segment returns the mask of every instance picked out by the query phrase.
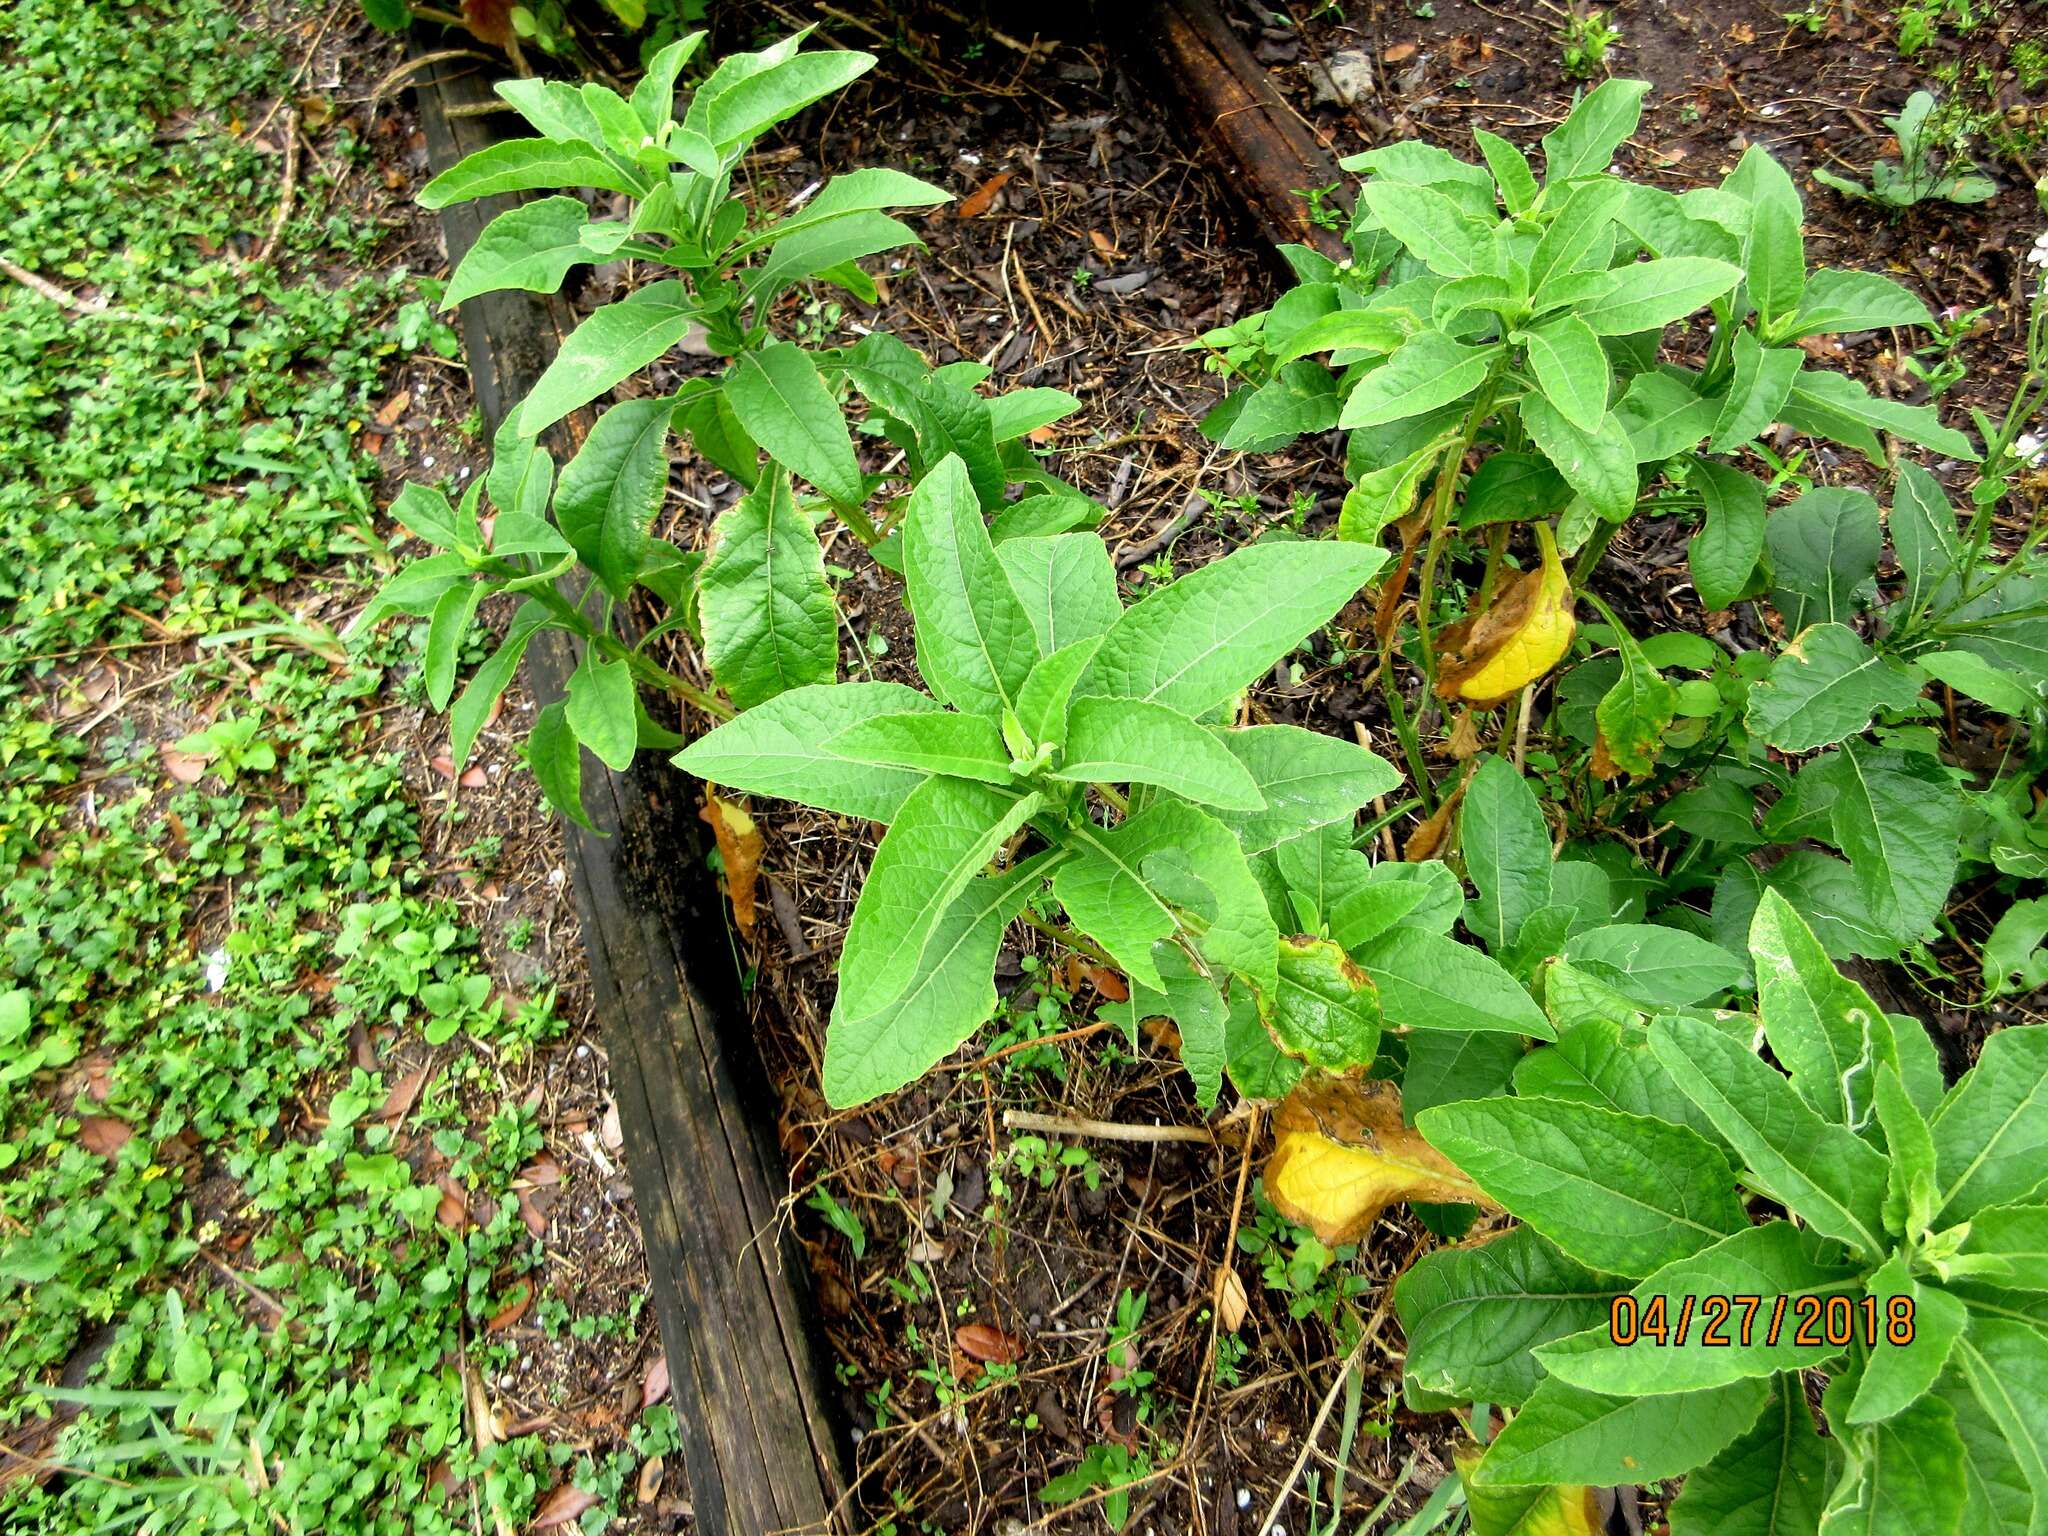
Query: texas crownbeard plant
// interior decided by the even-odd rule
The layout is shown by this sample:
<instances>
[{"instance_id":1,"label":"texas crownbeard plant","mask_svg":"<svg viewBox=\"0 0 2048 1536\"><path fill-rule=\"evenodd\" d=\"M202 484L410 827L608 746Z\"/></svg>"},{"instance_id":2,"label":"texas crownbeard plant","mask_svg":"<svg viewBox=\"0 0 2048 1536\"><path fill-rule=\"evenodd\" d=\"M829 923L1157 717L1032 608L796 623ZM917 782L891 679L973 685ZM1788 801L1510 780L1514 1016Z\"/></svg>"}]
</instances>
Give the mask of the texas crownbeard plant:
<instances>
[{"instance_id":1,"label":"texas crownbeard plant","mask_svg":"<svg viewBox=\"0 0 2048 1536\"><path fill-rule=\"evenodd\" d=\"M887 208L933 208L950 195L899 171L873 167L836 176L773 215L733 193L736 174L758 137L871 68L867 53L799 51L802 32L761 52L730 55L696 84L677 118L677 85L703 42L699 32L661 49L628 100L603 86L522 78L498 91L541 136L490 145L434 179L420 196L427 207L548 188L589 188L617 214L599 218L581 195L542 196L497 215L456 268L445 297L451 306L500 289L553 293L578 264L633 261L663 274L586 316L494 438L491 469L454 505L437 488L409 485L393 509L406 528L442 552L402 565L359 623L399 614L427 620L423 661L430 702L448 708L457 771L535 632L566 629L584 648L566 698L540 712L526 754L553 805L581 821L581 748L618 770L642 747L680 744L640 704L642 689L671 694L715 718L837 675L839 619L812 512L832 518L893 569L901 492L875 500L887 481L861 470L845 410L853 395L869 407L862 425L900 450L905 485L951 454L965 465L979 501L1013 531L1048 533L1095 525L1103 508L1042 470L1024 439L1077 406L1060 390L1028 389L991 399L975 393L989 370L970 361L937 367L884 331L840 349L812 350L776 336L777 301L799 282L831 283L872 302L878 293L861 260L921 243ZM666 499L672 433L747 491L715 521L709 553L680 547L652 532ZM521 599L503 642L456 699L457 660L483 601L501 593ZM604 409L558 475L540 435L631 380L640 394ZM645 375L691 337L697 350L730 362L663 392ZM650 647L667 635L693 642L716 688L661 666ZM633 632L624 621L630 602L653 603L661 617ZM581 596L565 596L557 584L581 575Z\"/></svg>"},{"instance_id":2,"label":"texas crownbeard plant","mask_svg":"<svg viewBox=\"0 0 2048 1536\"><path fill-rule=\"evenodd\" d=\"M1765 884L1787 893L1842 956L1920 954L1958 874L1965 828L1988 816L2010 827L2012 794L2039 770L2038 727L2048 686L2048 592L2034 561L2041 525L2036 497L2019 554L2001 558L1991 530L2021 468L2013 450L2048 377L2036 358L2002 422L1977 415L1984 464L1962 529L1938 482L1918 466L1899 464L1890 520L1865 490L1821 485L1759 437L1775 424L1834 442L1891 471L1884 436L1976 465L1980 450L1929 407L1892 402L1809 354L1805 343L1837 332L1930 325L1925 305L1886 276L1806 267L1800 196L1783 168L1754 145L1722 184L1677 195L1613 175L1608 160L1638 123L1645 84L1612 79L1588 94L1544 141L1544 180L1507 141L1477 130L1483 169L1423 143L1391 143L1344 162L1364 174L1342 266L1306 249L1290 253L1301 281L1270 309L1201 338L1237 385L1203 425L1224 446L1258 452L1334 428L1346 431L1347 493L1335 535L1399 550L1379 597L1380 678L1390 722L1425 810L1445 806L1471 769L1434 783L1420 730L1431 696L1459 719L1451 749L1469 761L1484 712L1505 704L1501 740L1529 736L1537 682L1563 667L1548 733L1590 775L1589 798L1635 805L1685 789L1673 819L1691 837L1669 897L1710 890L1739 951L1742 919ZM1687 551L1693 588L1708 610L1753 603L1765 631L1781 626L1783 649L1743 651L1684 633L1636 637L1584 583L1611 537L1632 518L1697 517ZM2014 773L1987 791L1967 785L1925 692L1933 682L2034 726ZM1449 612L1443 579L1467 546L1485 558L1464 613ZM1747 851L1813 838L1847 859L1802 848L1780 865L1751 865ZM1887 531L1903 580L1895 598L1879 587ZM1534 557L1514 567L1515 526L1531 528ZM1573 612L1582 599L1602 621L1580 629Z\"/></svg>"}]
</instances>

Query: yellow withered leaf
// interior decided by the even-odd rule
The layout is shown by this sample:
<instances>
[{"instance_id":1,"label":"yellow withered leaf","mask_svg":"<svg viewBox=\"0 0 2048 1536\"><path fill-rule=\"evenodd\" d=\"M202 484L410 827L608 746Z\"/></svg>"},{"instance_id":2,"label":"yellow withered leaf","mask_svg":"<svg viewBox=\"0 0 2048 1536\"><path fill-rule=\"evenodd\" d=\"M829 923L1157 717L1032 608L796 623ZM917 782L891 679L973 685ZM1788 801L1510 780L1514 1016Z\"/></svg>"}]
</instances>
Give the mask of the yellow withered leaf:
<instances>
[{"instance_id":1,"label":"yellow withered leaf","mask_svg":"<svg viewBox=\"0 0 2048 1536\"><path fill-rule=\"evenodd\" d=\"M1454 1461L1462 1481L1474 1536L1598 1536L1606 1527L1595 1489L1581 1485L1474 1488L1471 1474L1484 1455L1482 1447L1467 1443L1454 1451Z\"/></svg>"},{"instance_id":2,"label":"yellow withered leaf","mask_svg":"<svg viewBox=\"0 0 2048 1536\"><path fill-rule=\"evenodd\" d=\"M700 818L712 827L724 869L726 885L735 923L745 932L752 933L756 913L756 885L765 841L743 803L723 799L707 784Z\"/></svg>"},{"instance_id":3,"label":"yellow withered leaf","mask_svg":"<svg viewBox=\"0 0 2048 1536\"><path fill-rule=\"evenodd\" d=\"M1285 1217L1310 1228L1321 1241L1333 1247L1361 1239L1386 1207L1401 1200L1492 1205L1475 1185L1403 1120L1399 1092L1392 1084L1313 1074L1296 1086L1275 1112L1275 1149L1263 1173L1267 1195Z\"/></svg>"},{"instance_id":4,"label":"yellow withered leaf","mask_svg":"<svg viewBox=\"0 0 2048 1536\"><path fill-rule=\"evenodd\" d=\"M1534 524L1542 555L1537 569L1510 574L1486 608L1447 627L1439 638L1440 661L1436 689L1438 696L1488 707L1509 698L1556 666L1564 658L1575 629L1574 598L1547 522Z\"/></svg>"}]
</instances>

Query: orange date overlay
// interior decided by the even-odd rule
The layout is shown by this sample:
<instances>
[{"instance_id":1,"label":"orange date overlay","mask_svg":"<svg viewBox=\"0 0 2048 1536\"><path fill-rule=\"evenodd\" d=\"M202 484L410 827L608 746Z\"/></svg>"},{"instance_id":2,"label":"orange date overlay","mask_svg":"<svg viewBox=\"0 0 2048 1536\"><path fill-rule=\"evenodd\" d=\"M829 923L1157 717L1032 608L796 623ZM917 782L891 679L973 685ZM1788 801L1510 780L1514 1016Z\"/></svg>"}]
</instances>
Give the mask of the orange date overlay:
<instances>
[{"instance_id":1,"label":"orange date overlay","mask_svg":"<svg viewBox=\"0 0 2048 1536\"><path fill-rule=\"evenodd\" d=\"M1915 1338L1915 1303L1911 1296L1785 1295L1770 1296L1712 1293L1671 1299L1659 1294L1642 1300L1627 1294L1615 1297L1610 1306L1610 1338L1617 1347L1639 1345L1725 1347L1778 1344L1782 1338L1795 1347L1840 1348L1859 1341L1867 1347L1910 1345Z\"/></svg>"}]
</instances>

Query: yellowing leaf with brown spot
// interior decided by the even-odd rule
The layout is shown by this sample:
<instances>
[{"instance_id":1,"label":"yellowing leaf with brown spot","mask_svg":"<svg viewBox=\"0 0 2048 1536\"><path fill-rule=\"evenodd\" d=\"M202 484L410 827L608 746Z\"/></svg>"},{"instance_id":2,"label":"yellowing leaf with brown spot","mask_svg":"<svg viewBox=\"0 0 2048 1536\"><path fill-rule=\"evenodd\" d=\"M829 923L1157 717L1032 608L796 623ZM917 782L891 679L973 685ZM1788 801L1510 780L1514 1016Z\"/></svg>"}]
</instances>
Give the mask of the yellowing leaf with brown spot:
<instances>
[{"instance_id":1,"label":"yellowing leaf with brown spot","mask_svg":"<svg viewBox=\"0 0 2048 1536\"><path fill-rule=\"evenodd\" d=\"M1501 702L1551 670L1564 658L1575 629L1573 595L1547 522L1534 525L1542 554L1537 569L1510 574L1486 608L1447 627L1439 638L1440 662L1436 691L1444 700L1459 699L1485 708Z\"/></svg>"},{"instance_id":2,"label":"yellowing leaf with brown spot","mask_svg":"<svg viewBox=\"0 0 2048 1536\"><path fill-rule=\"evenodd\" d=\"M1402 1120L1399 1092L1390 1084L1326 1076L1306 1077L1281 1104L1274 1119L1276 1146L1263 1174L1267 1195L1285 1217L1310 1228L1321 1241L1333 1247L1361 1239L1388 1206L1402 1200L1492 1205L1473 1183Z\"/></svg>"},{"instance_id":3,"label":"yellowing leaf with brown spot","mask_svg":"<svg viewBox=\"0 0 2048 1536\"><path fill-rule=\"evenodd\" d=\"M712 826L724 869L725 879L735 923L745 932L751 933L755 920L755 892L764 841L754 821L742 804L721 799L708 784L700 818Z\"/></svg>"},{"instance_id":4,"label":"yellowing leaf with brown spot","mask_svg":"<svg viewBox=\"0 0 2048 1536\"><path fill-rule=\"evenodd\" d=\"M1606 1528L1594 1488L1578 1485L1557 1485L1537 1487L1474 1487L1470 1476L1483 1454L1483 1447L1469 1444L1458 1447L1453 1457L1463 1483L1474 1536L1597 1536Z\"/></svg>"}]
</instances>

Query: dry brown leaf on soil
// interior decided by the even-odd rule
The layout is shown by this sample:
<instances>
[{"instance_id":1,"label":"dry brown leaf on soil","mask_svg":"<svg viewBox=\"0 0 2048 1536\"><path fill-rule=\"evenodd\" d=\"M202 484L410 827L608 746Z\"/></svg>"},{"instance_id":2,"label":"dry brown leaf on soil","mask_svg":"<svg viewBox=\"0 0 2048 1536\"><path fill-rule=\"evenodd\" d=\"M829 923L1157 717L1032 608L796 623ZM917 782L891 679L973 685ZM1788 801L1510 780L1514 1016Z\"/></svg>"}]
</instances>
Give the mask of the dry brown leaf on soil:
<instances>
[{"instance_id":1,"label":"dry brown leaf on soil","mask_svg":"<svg viewBox=\"0 0 2048 1536\"><path fill-rule=\"evenodd\" d=\"M1274 1117L1275 1147L1264 1172L1267 1195L1284 1216L1310 1228L1322 1242L1333 1247L1360 1240L1387 1206L1403 1200L1491 1205L1475 1184L1403 1120L1399 1092L1391 1084L1325 1076L1305 1077L1280 1105Z\"/></svg>"},{"instance_id":2,"label":"dry brown leaf on soil","mask_svg":"<svg viewBox=\"0 0 2048 1536\"><path fill-rule=\"evenodd\" d=\"M658 1455L648 1459L643 1465L636 1482L636 1501L642 1505L650 1503L658 1496L665 1468L663 1457Z\"/></svg>"},{"instance_id":3,"label":"dry brown leaf on soil","mask_svg":"<svg viewBox=\"0 0 2048 1536\"><path fill-rule=\"evenodd\" d=\"M1439 663L1436 692L1444 700L1460 699L1483 708L1497 705L1552 669L1566 654L1574 631L1573 596L1547 523L1535 524L1542 555L1536 569L1508 574L1485 609L1447 626L1438 637Z\"/></svg>"},{"instance_id":4,"label":"dry brown leaf on soil","mask_svg":"<svg viewBox=\"0 0 2048 1536\"><path fill-rule=\"evenodd\" d=\"M1022 1357L1026 1349L1025 1342L988 1324L966 1324L955 1330L955 1345L970 1361L1012 1364Z\"/></svg>"},{"instance_id":5,"label":"dry brown leaf on soil","mask_svg":"<svg viewBox=\"0 0 2048 1536\"><path fill-rule=\"evenodd\" d=\"M1244 1284L1233 1268L1227 1267L1219 1272L1216 1296L1218 1322L1224 1331L1234 1333L1242 1326L1248 1311L1248 1300Z\"/></svg>"},{"instance_id":6,"label":"dry brown leaf on soil","mask_svg":"<svg viewBox=\"0 0 2048 1536\"><path fill-rule=\"evenodd\" d=\"M1397 64L1405 61L1414 56L1419 46L1413 40L1395 44L1387 48L1383 56L1384 63Z\"/></svg>"},{"instance_id":7,"label":"dry brown leaf on soil","mask_svg":"<svg viewBox=\"0 0 2048 1536\"><path fill-rule=\"evenodd\" d=\"M533 1304L533 1288L531 1283L522 1281L509 1301L488 1319L485 1325L486 1331L493 1333L503 1332L521 1319Z\"/></svg>"},{"instance_id":8,"label":"dry brown leaf on soil","mask_svg":"<svg viewBox=\"0 0 2048 1536\"><path fill-rule=\"evenodd\" d=\"M741 803L721 799L712 786L707 785L700 817L712 827L724 868L724 876L735 922L743 932L751 933L756 919L755 894L764 841L752 817Z\"/></svg>"},{"instance_id":9,"label":"dry brown leaf on soil","mask_svg":"<svg viewBox=\"0 0 2048 1536\"><path fill-rule=\"evenodd\" d=\"M79 1116L79 1140L86 1149L101 1157L112 1158L133 1136L133 1129L127 1123L114 1117L97 1115Z\"/></svg>"},{"instance_id":10,"label":"dry brown leaf on soil","mask_svg":"<svg viewBox=\"0 0 2048 1536\"><path fill-rule=\"evenodd\" d=\"M378 1118L388 1127L395 1127L410 1111L417 1101L434 1064L432 1057L404 1075L394 1083L378 1113Z\"/></svg>"},{"instance_id":11,"label":"dry brown leaf on soil","mask_svg":"<svg viewBox=\"0 0 2048 1536\"><path fill-rule=\"evenodd\" d=\"M956 217L963 220L977 218L988 212L995 199L1012 178L1013 172L1005 171L996 174L985 181L960 202L956 210Z\"/></svg>"},{"instance_id":12,"label":"dry brown leaf on soil","mask_svg":"<svg viewBox=\"0 0 2048 1536\"><path fill-rule=\"evenodd\" d=\"M658 1351L649 1364L644 1375L641 1393L641 1406L643 1410L664 1399L670 1393L671 1383L668 1361L665 1351Z\"/></svg>"},{"instance_id":13,"label":"dry brown leaf on soil","mask_svg":"<svg viewBox=\"0 0 2048 1536\"><path fill-rule=\"evenodd\" d=\"M556 1487L543 1501L530 1527L533 1531L554 1529L569 1525L578 1520L581 1515L599 1502L597 1495L577 1487L570 1482Z\"/></svg>"},{"instance_id":14,"label":"dry brown leaf on soil","mask_svg":"<svg viewBox=\"0 0 2048 1536\"><path fill-rule=\"evenodd\" d=\"M169 776L178 783L188 785L195 784L204 776L209 759L208 755L182 751L166 745L159 748L160 757Z\"/></svg>"}]
</instances>

